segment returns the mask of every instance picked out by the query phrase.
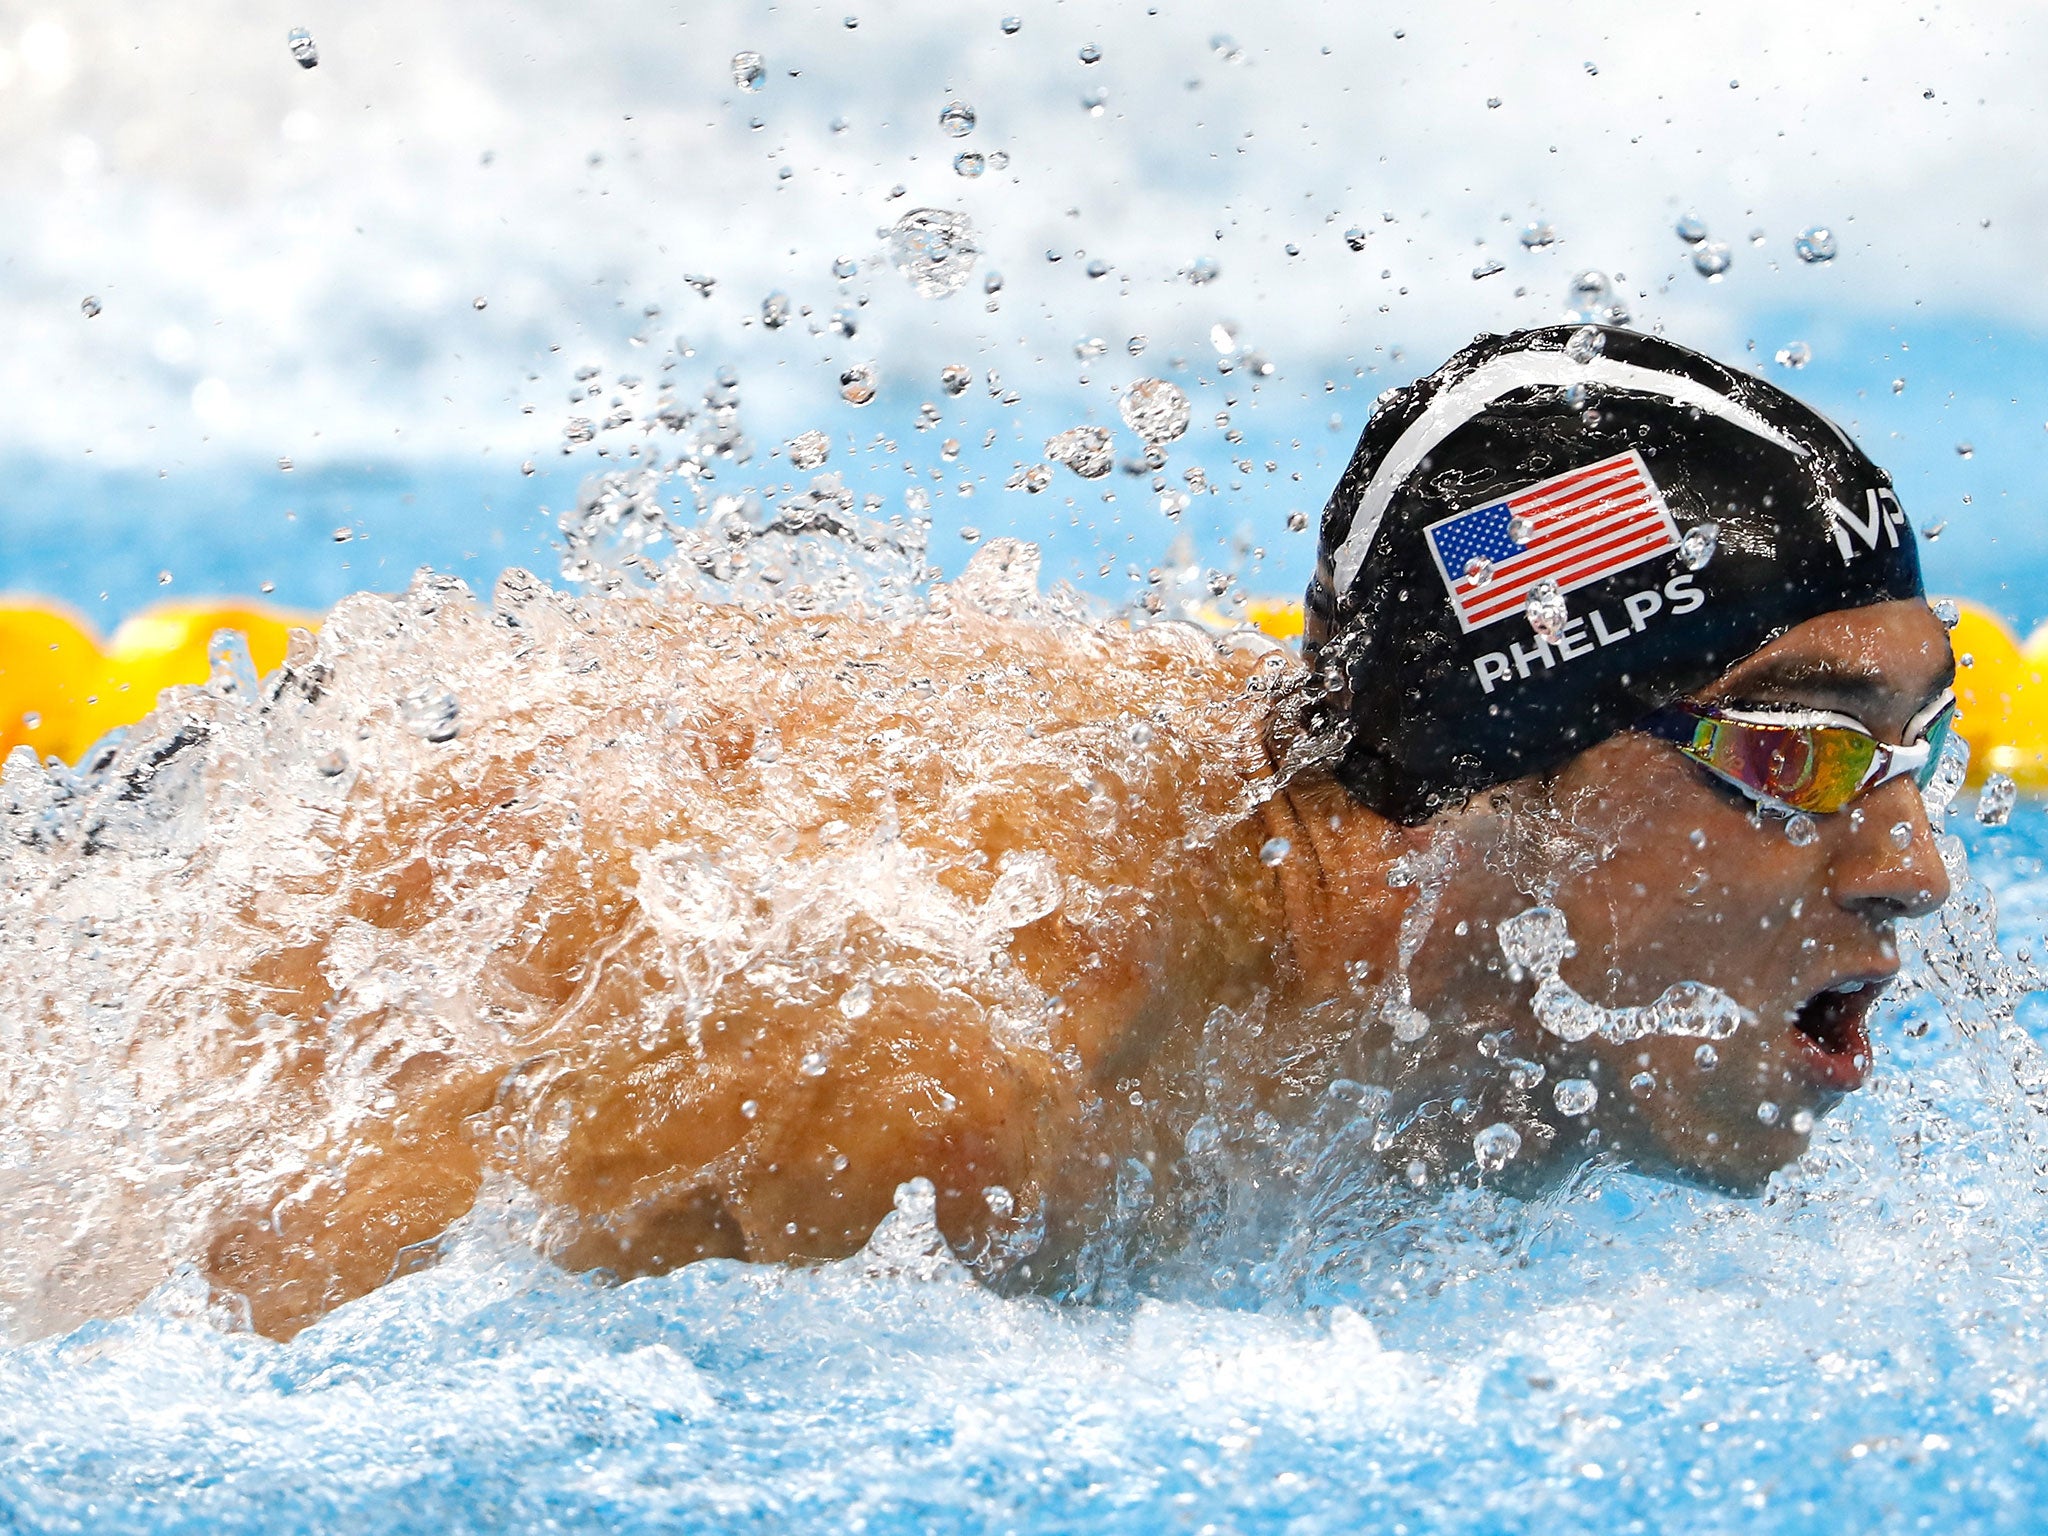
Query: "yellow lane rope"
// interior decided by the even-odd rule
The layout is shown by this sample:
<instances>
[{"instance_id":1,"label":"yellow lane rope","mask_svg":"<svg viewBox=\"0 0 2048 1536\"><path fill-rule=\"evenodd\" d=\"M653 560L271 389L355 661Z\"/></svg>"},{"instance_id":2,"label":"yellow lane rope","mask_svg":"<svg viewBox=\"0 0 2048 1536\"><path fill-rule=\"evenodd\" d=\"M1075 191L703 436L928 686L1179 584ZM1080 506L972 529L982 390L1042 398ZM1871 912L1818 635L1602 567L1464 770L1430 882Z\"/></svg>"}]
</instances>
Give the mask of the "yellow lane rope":
<instances>
[{"instance_id":1,"label":"yellow lane rope","mask_svg":"<svg viewBox=\"0 0 2048 1536\"><path fill-rule=\"evenodd\" d=\"M208 676L210 639L222 628L243 633L259 676L281 663L291 626L317 627L317 618L252 602L209 600L158 604L126 620L103 645L81 617L57 604L38 598L0 598L0 754L24 743L41 756L74 762L107 731L139 721L166 686L203 683ZM1957 687L1962 732L1972 745L1972 779L1993 771L2009 774L2024 790L2048 790L2048 624L2020 642L1994 612L1965 602L1952 638L1959 662ZM1251 598L1245 616L1274 637L1290 641L1301 634L1301 606L1290 598Z\"/></svg>"}]
</instances>

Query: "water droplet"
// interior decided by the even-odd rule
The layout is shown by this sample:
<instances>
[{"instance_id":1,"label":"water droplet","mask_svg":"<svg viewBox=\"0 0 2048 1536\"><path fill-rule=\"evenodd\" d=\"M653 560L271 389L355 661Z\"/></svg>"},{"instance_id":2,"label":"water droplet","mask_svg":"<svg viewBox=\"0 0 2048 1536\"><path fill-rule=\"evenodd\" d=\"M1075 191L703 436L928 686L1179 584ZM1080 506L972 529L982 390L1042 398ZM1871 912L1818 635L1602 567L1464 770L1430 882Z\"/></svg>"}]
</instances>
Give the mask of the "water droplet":
<instances>
[{"instance_id":1,"label":"water droplet","mask_svg":"<svg viewBox=\"0 0 2048 1536\"><path fill-rule=\"evenodd\" d=\"M865 363L852 365L842 372L840 379L840 395L851 405L864 406L872 402L877 395L876 372L874 365Z\"/></svg>"},{"instance_id":2,"label":"water droplet","mask_svg":"<svg viewBox=\"0 0 2048 1536\"><path fill-rule=\"evenodd\" d=\"M1474 280L1479 280L1499 273L1505 270L1505 263L1497 259L1490 258L1472 269L1471 276Z\"/></svg>"},{"instance_id":3,"label":"water droplet","mask_svg":"<svg viewBox=\"0 0 2048 1536\"><path fill-rule=\"evenodd\" d=\"M1107 275L1111 268L1110 264L1105 260L1097 258L1089 260L1085 269L1087 276L1092 279L1099 279Z\"/></svg>"},{"instance_id":4,"label":"water droplet","mask_svg":"<svg viewBox=\"0 0 2048 1536\"><path fill-rule=\"evenodd\" d=\"M1756 1111L1756 1119L1766 1127L1775 1126L1780 1118L1780 1108L1775 1102L1764 1100L1758 1103Z\"/></svg>"},{"instance_id":5,"label":"water droplet","mask_svg":"<svg viewBox=\"0 0 2048 1536\"><path fill-rule=\"evenodd\" d=\"M1084 65L1093 65L1100 61L1102 55L1101 50L1095 45L1089 44L1083 46L1079 51L1077 56Z\"/></svg>"},{"instance_id":6,"label":"water droplet","mask_svg":"<svg viewBox=\"0 0 2048 1536\"><path fill-rule=\"evenodd\" d=\"M1692 526L1682 538L1677 553L1679 561L1687 570L1696 571L1703 569L1713 560L1718 548L1718 523L1704 522Z\"/></svg>"},{"instance_id":7,"label":"water droplet","mask_svg":"<svg viewBox=\"0 0 2048 1536\"><path fill-rule=\"evenodd\" d=\"M1974 458L1974 445L1967 441L1958 443L1955 450L1959 457L1966 459Z\"/></svg>"},{"instance_id":8,"label":"water droplet","mask_svg":"<svg viewBox=\"0 0 2048 1536\"><path fill-rule=\"evenodd\" d=\"M1120 413L1126 425L1148 444L1163 444L1178 440L1186 431L1191 421L1191 405L1185 393L1173 383L1154 378L1136 381L1124 394L1119 404Z\"/></svg>"},{"instance_id":9,"label":"water droplet","mask_svg":"<svg viewBox=\"0 0 2048 1536\"><path fill-rule=\"evenodd\" d=\"M853 30L858 28L859 22L858 17L850 14L843 18L843 26L848 30Z\"/></svg>"},{"instance_id":10,"label":"water droplet","mask_svg":"<svg viewBox=\"0 0 2048 1536\"><path fill-rule=\"evenodd\" d=\"M172 585L173 580L173 573L168 569L159 570L157 577L157 585L164 586Z\"/></svg>"},{"instance_id":11,"label":"water droplet","mask_svg":"<svg viewBox=\"0 0 2048 1536\"><path fill-rule=\"evenodd\" d=\"M1533 520L1525 514L1516 514L1510 518L1507 531L1510 538L1516 545L1526 547L1534 537L1535 529Z\"/></svg>"},{"instance_id":12,"label":"water droplet","mask_svg":"<svg viewBox=\"0 0 2048 1536\"><path fill-rule=\"evenodd\" d=\"M1785 833L1787 840L1796 846L1809 846L1819 838L1819 828L1813 817L1801 812L1792 815L1786 820Z\"/></svg>"},{"instance_id":13,"label":"water droplet","mask_svg":"<svg viewBox=\"0 0 2048 1536\"><path fill-rule=\"evenodd\" d=\"M2017 789L2014 781L2006 775L1994 773L1987 778L1979 797L1975 810L1976 819L1982 825L1996 827L2007 825L2015 807L2017 796Z\"/></svg>"},{"instance_id":14,"label":"water droplet","mask_svg":"<svg viewBox=\"0 0 2048 1536\"><path fill-rule=\"evenodd\" d=\"M979 253L971 222L964 213L932 208L918 208L903 215L885 234L890 259L919 295L929 298L946 297L966 285Z\"/></svg>"},{"instance_id":15,"label":"water droplet","mask_svg":"<svg viewBox=\"0 0 2048 1536\"><path fill-rule=\"evenodd\" d=\"M1933 614L1945 629L1953 630L1960 621L1960 611L1956 601L1943 598L1934 601L1931 607Z\"/></svg>"},{"instance_id":16,"label":"water droplet","mask_svg":"<svg viewBox=\"0 0 2048 1536\"><path fill-rule=\"evenodd\" d=\"M1113 437L1108 429L1097 426L1080 426L1063 431L1047 441L1045 451L1047 458L1065 465L1082 479L1096 479L1108 474L1113 464Z\"/></svg>"},{"instance_id":17,"label":"water droplet","mask_svg":"<svg viewBox=\"0 0 2048 1536\"><path fill-rule=\"evenodd\" d=\"M1838 253L1837 241L1831 229L1822 225L1814 225L1804 230L1795 238L1794 245L1795 251L1801 261L1810 264L1822 264L1832 261Z\"/></svg>"},{"instance_id":18,"label":"water droplet","mask_svg":"<svg viewBox=\"0 0 2048 1536\"><path fill-rule=\"evenodd\" d=\"M335 778L345 773L349 765L349 759L347 753L339 748L332 748L320 754L313 759L313 767L320 776L327 778Z\"/></svg>"},{"instance_id":19,"label":"water droplet","mask_svg":"<svg viewBox=\"0 0 2048 1536\"><path fill-rule=\"evenodd\" d=\"M42 717L40 713L35 711L26 711L22 716L22 723L25 729L31 731L39 729L42 722Z\"/></svg>"},{"instance_id":20,"label":"water droplet","mask_svg":"<svg viewBox=\"0 0 2048 1536\"><path fill-rule=\"evenodd\" d=\"M332 541L338 544L350 542L354 536L354 530L346 524L335 528L331 535Z\"/></svg>"},{"instance_id":21,"label":"water droplet","mask_svg":"<svg viewBox=\"0 0 2048 1536\"><path fill-rule=\"evenodd\" d=\"M1680 239L1689 245L1696 245L1706 240L1709 233L1708 227L1698 216L1690 213L1679 218L1674 227L1674 231Z\"/></svg>"},{"instance_id":22,"label":"water droplet","mask_svg":"<svg viewBox=\"0 0 2048 1536\"><path fill-rule=\"evenodd\" d=\"M825 1054L817 1049L805 1053L799 1064L799 1071L804 1077L815 1078L823 1076L827 1070L828 1064Z\"/></svg>"},{"instance_id":23,"label":"water droplet","mask_svg":"<svg viewBox=\"0 0 2048 1536\"><path fill-rule=\"evenodd\" d=\"M1013 15L1003 17L1000 25L1001 31L1006 35L1014 35L1021 30L1022 23L1021 18Z\"/></svg>"},{"instance_id":24,"label":"water droplet","mask_svg":"<svg viewBox=\"0 0 2048 1536\"><path fill-rule=\"evenodd\" d=\"M1586 1114L1596 1105L1599 1097L1597 1086L1584 1078L1563 1078L1554 1085L1553 1094L1555 1104L1561 1114L1574 1117Z\"/></svg>"},{"instance_id":25,"label":"water droplet","mask_svg":"<svg viewBox=\"0 0 2048 1536\"><path fill-rule=\"evenodd\" d=\"M972 369L958 363L945 365L941 370L939 376L942 389L949 397L957 397L964 393L971 385L973 378Z\"/></svg>"},{"instance_id":26,"label":"water droplet","mask_svg":"<svg viewBox=\"0 0 2048 1536\"><path fill-rule=\"evenodd\" d=\"M1486 98L1486 107L1490 110L1498 110L1502 105L1502 98L1495 96Z\"/></svg>"},{"instance_id":27,"label":"water droplet","mask_svg":"<svg viewBox=\"0 0 2048 1536\"><path fill-rule=\"evenodd\" d=\"M1802 341L1793 341L1776 352L1775 359L1778 364L1789 369L1797 370L1805 367L1811 360L1812 355L1810 346Z\"/></svg>"},{"instance_id":28,"label":"water droplet","mask_svg":"<svg viewBox=\"0 0 2048 1536\"><path fill-rule=\"evenodd\" d=\"M1102 116L1105 111L1108 93L1106 89L1098 87L1083 93L1079 103L1090 116Z\"/></svg>"},{"instance_id":29,"label":"water droplet","mask_svg":"<svg viewBox=\"0 0 2048 1536\"><path fill-rule=\"evenodd\" d=\"M310 32L303 27L291 28L287 35L288 47L291 55L304 70L316 67L319 61L317 46Z\"/></svg>"},{"instance_id":30,"label":"water droplet","mask_svg":"<svg viewBox=\"0 0 2048 1536\"><path fill-rule=\"evenodd\" d=\"M1309 524L1309 517L1304 511L1294 510L1288 515L1287 526L1290 531L1299 532L1306 530Z\"/></svg>"},{"instance_id":31,"label":"water droplet","mask_svg":"<svg viewBox=\"0 0 2048 1536\"><path fill-rule=\"evenodd\" d=\"M399 702L400 719L408 730L430 742L440 743L453 739L458 733L459 702L453 693L433 684L401 698Z\"/></svg>"},{"instance_id":32,"label":"water droplet","mask_svg":"<svg viewBox=\"0 0 2048 1536\"><path fill-rule=\"evenodd\" d=\"M946 135L955 138L964 137L973 132L977 122L977 115L973 107L964 101L956 100L947 103L938 115L939 126Z\"/></svg>"},{"instance_id":33,"label":"water droplet","mask_svg":"<svg viewBox=\"0 0 2048 1536\"><path fill-rule=\"evenodd\" d=\"M1189 281L1198 286L1212 282L1220 275L1220 266L1215 258L1205 256L1194 260L1187 272Z\"/></svg>"},{"instance_id":34,"label":"water droplet","mask_svg":"<svg viewBox=\"0 0 2048 1536\"><path fill-rule=\"evenodd\" d=\"M1131 723L1127 730L1127 737L1133 746L1142 750L1150 746L1153 742L1155 733L1150 723L1143 720L1138 720Z\"/></svg>"},{"instance_id":35,"label":"water droplet","mask_svg":"<svg viewBox=\"0 0 2048 1536\"><path fill-rule=\"evenodd\" d=\"M1895 849L1903 851L1911 847L1914 837L1914 829L1909 821L1899 821L1890 827L1888 835L1891 844Z\"/></svg>"},{"instance_id":36,"label":"water droplet","mask_svg":"<svg viewBox=\"0 0 2048 1536\"><path fill-rule=\"evenodd\" d=\"M1347 245L1352 251L1357 252L1363 251L1368 243L1369 235L1366 230L1359 226L1354 225L1348 228L1343 235Z\"/></svg>"},{"instance_id":37,"label":"water droplet","mask_svg":"<svg viewBox=\"0 0 2048 1536\"><path fill-rule=\"evenodd\" d=\"M1731 248L1725 242L1707 240L1694 247L1691 258L1694 269L1701 275L1710 279L1718 278L1728 270L1732 260Z\"/></svg>"},{"instance_id":38,"label":"water droplet","mask_svg":"<svg viewBox=\"0 0 2048 1536\"><path fill-rule=\"evenodd\" d=\"M1568 617L1565 599L1554 581L1547 578L1538 582L1531 588L1526 607L1527 617L1533 631L1544 639L1555 640L1567 625Z\"/></svg>"},{"instance_id":39,"label":"water droplet","mask_svg":"<svg viewBox=\"0 0 2048 1536\"><path fill-rule=\"evenodd\" d=\"M88 319L97 317L102 311L102 303L97 296L88 295L81 300L79 308L83 316Z\"/></svg>"},{"instance_id":40,"label":"water droplet","mask_svg":"<svg viewBox=\"0 0 2048 1536\"><path fill-rule=\"evenodd\" d=\"M1490 583L1494 575L1494 563L1485 556L1475 556L1467 561L1463 573L1463 581L1470 589L1475 591L1483 588Z\"/></svg>"},{"instance_id":41,"label":"water droplet","mask_svg":"<svg viewBox=\"0 0 2048 1536\"><path fill-rule=\"evenodd\" d=\"M1011 490L1022 490L1033 495L1045 490L1052 482L1052 472L1049 466L1042 463L1035 463L1028 466L1019 466L1006 482L1005 488Z\"/></svg>"},{"instance_id":42,"label":"water droplet","mask_svg":"<svg viewBox=\"0 0 2048 1536\"><path fill-rule=\"evenodd\" d=\"M828 460L830 449L830 440L824 432L813 429L805 432L790 440L787 445L788 455L793 467L803 471L815 470Z\"/></svg>"},{"instance_id":43,"label":"water droplet","mask_svg":"<svg viewBox=\"0 0 2048 1536\"><path fill-rule=\"evenodd\" d=\"M1589 364L1603 353L1605 344L1604 333L1594 325L1587 325L1579 328L1567 339L1564 349L1565 354L1571 361L1583 365Z\"/></svg>"},{"instance_id":44,"label":"water droplet","mask_svg":"<svg viewBox=\"0 0 2048 1536\"><path fill-rule=\"evenodd\" d=\"M987 164L985 156L981 152L963 151L954 156L953 167L958 176L971 179L978 178L984 174Z\"/></svg>"},{"instance_id":45,"label":"water droplet","mask_svg":"<svg viewBox=\"0 0 2048 1536\"><path fill-rule=\"evenodd\" d=\"M766 295L761 304L761 319L765 329L781 329L790 320L792 312L792 302L787 294L778 290Z\"/></svg>"},{"instance_id":46,"label":"water droplet","mask_svg":"<svg viewBox=\"0 0 2048 1536\"><path fill-rule=\"evenodd\" d=\"M1532 221L1524 226L1519 235L1519 242L1526 250L1548 249L1557 242L1558 236L1554 226L1546 221Z\"/></svg>"},{"instance_id":47,"label":"water droplet","mask_svg":"<svg viewBox=\"0 0 2048 1536\"><path fill-rule=\"evenodd\" d=\"M1274 867L1282 863L1291 852L1291 841L1285 837L1276 836L1266 841L1259 850L1260 863L1268 867Z\"/></svg>"},{"instance_id":48,"label":"water droplet","mask_svg":"<svg viewBox=\"0 0 2048 1536\"><path fill-rule=\"evenodd\" d=\"M757 92L765 81L766 73L763 55L756 51L736 52L732 59L732 72L735 85L743 91Z\"/></svg>"},{"instance_id":49,"label":"water droplet","mask_svg":"<svg viewBox=\"0 0 2048 1536\"><path fill-rule=\"evenodd\" d=\"M1246 57L1245 50L1228 34L1214 34L1209 40L1210 48L1223 62L1231 64L1242 63Z\"/></svg>"},{"instance_id":50,"label":"water droplet","mask_svg":"<svg viewBox=\"0 0 2048 1536\"><path fill-rule=\"evenodd\" d=\"M1483 1171L1498 1171L1517 1156L1521 1148L1522 1138L1514 1128L1504 1123L1495 1123L1480 1130L1472 1137L1476 1163Z\"/></svg>"}]
</instances>

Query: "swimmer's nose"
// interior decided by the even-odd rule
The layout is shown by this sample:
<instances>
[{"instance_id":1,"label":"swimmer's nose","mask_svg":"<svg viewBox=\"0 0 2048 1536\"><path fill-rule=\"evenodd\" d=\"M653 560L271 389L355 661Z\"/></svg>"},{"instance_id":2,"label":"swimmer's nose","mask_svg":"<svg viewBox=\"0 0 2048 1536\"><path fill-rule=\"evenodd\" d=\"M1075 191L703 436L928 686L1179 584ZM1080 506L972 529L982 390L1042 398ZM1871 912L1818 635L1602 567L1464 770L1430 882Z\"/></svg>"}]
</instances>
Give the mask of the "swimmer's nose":
<instances>
[{"instance_id":1,"label":"swimmer's nose","mask_svg":"<svg viewBox=\"0 0 2048 1536\"><path fill-rule=\"evenodd\" d=\"M1951 883L1919 790L1910 777L1902 777L1885 784L1855 803L1863 812L1860 824L1854 823L1852 810L1837 815L1845 833L1835 852L1833 884L1837 901L1845 908L1879 920L1920 916L1942 907L1951 894Z\"/></svg>"}]
</instances>

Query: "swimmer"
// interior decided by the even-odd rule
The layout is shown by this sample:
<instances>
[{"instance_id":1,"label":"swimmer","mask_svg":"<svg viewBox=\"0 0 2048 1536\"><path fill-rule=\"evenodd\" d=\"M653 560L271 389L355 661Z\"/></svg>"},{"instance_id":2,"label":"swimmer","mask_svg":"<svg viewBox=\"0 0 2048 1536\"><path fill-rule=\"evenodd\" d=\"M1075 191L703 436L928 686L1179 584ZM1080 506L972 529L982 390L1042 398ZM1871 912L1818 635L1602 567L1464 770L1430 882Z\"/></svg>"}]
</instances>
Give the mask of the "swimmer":
<instances>
[{"instance_id":1,"label":"swimmer","mask_svg":"<svg viewBox=\"0 0 2048 1536\"><path fill-rule=\"evenodd\" d=\"M362 747L318 856L234 908L241 960L162 1005L214 1020L189 1072L244 1073L230 1177L204 1231L203 1272L279 1337L422 1261L489 1188L522 1187L544 1212L536 1241L568 1267L634 1277L713 1257L803 1263L857 1252L908 1180L929 1179L946 1244L991 1284L1085 1294L1096 1233L1167 1244L1196 1125L1221 1117L1299 1125L1344 1082L1384 1090L1388 1183L1485 1178L1537 1190L1602 1152L1663 1176L1754 1194L1871 1067L1870 1012L1899 966L1896 925L1940 907L1950 883L1922 798L1952 719L1950 643L1924 598L1913 536L1888 480L1841 431L1773 386L1663 340L1616 329L1553 328L1484 339L1380 404L1325 512L1302 657L1169 624L1134 630L1040 615L997 568L1029 549L990 550L922 616L887 619L617 597L634 619L601 643L563 624L471 625L462 644L507 646L504 698L468 705L456 740ZM316 717L348 688L348 657L288 662L276 688ZM598 693L624 671L641 696Z\"/></svg>"}]
</instances>

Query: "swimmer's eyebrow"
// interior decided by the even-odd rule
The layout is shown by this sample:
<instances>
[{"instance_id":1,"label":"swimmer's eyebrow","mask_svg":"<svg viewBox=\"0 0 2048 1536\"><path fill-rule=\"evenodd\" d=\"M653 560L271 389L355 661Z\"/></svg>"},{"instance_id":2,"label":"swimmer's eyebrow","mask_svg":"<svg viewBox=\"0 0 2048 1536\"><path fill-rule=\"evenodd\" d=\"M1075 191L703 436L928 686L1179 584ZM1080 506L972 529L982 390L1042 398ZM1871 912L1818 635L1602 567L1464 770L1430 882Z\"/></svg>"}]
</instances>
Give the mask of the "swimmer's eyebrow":
<instances>
[{"instance_id":1,"label":"swimmer's eyebrow","mask_svg":"<svg viewBox=\"0 0 2048 1536\"><path fill-rule=\"evenodd\" d=\"M1822 658L1788 656L1769 660L1750 673L1715 690L1723 703L1744 702L1794 703L1859 716L1865 712L1876 713L1900 703L1902 691L1895 678L1869 664L1849 664ZM1910 701L1917 706L1925 706L1954 684L1954 663L1951 656L1934 684L1920 698Z\"/></svg>"}]
</instances>

